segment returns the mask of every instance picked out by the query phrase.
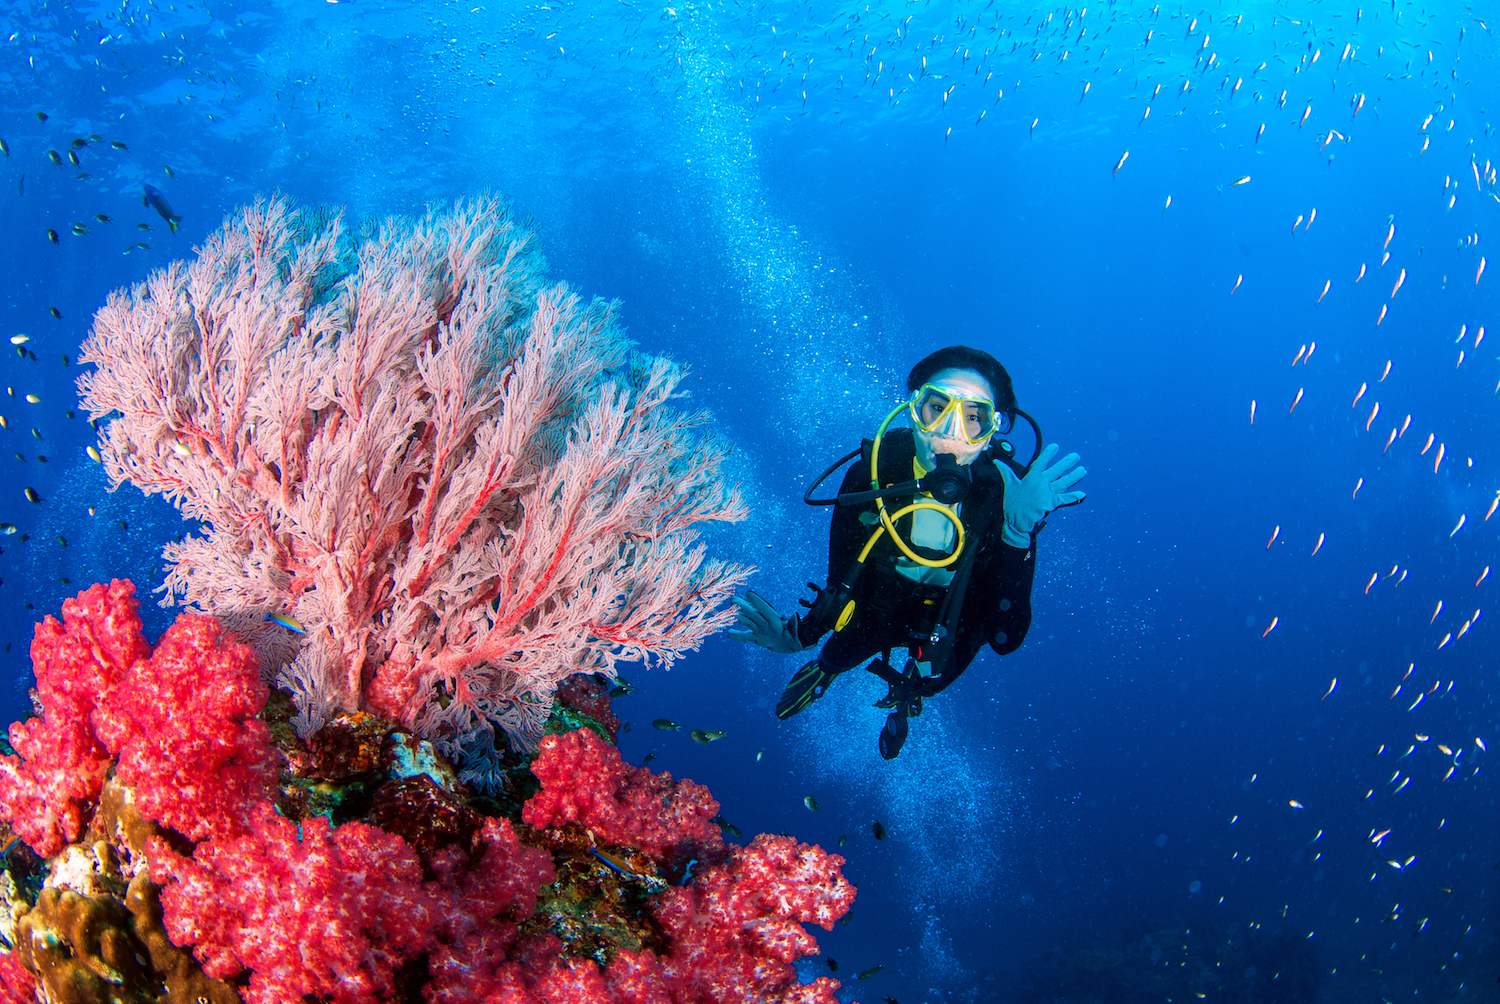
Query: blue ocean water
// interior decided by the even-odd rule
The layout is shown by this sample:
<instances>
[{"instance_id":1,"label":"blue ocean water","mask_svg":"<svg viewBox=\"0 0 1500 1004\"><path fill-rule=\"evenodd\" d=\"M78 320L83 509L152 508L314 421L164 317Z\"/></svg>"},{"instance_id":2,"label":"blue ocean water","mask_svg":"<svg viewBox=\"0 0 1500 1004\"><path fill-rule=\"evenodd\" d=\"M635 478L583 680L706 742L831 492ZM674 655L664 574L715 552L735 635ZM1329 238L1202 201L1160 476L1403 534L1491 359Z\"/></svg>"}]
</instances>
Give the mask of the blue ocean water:
<instances>
[{"instance_id":1,"label":"blue ocean water","mask_svg":"<svg viewBox=\"0 0 1500 1004\"><path fill-rule=\"evenodd\" d=\"M74 394L72 356L108 292L188 254L234 207L270 190L365 217L409 213L483 189L502 193L541 233L553 275L587 295L621 299L632 338L689 364L694 401L714 411L753 516L708 535L717 555L757 565L754 587L784 611L824 568L828 514L799 502L810 478L868 434L898 398L913 360L960 341L996 354L1049 439L1083 455L1089 501L1054 517L1041 537L1031 637L1012 657L985 654L921 715L899 760L877 755L879 681L850 673L807 713L781 724L769 710L797 662L715 638L671 671L624 670L639 691L618 703L626 757L708 784L742 832L783 831L840 850L860 898L805 973L838 972L846 1001L1356 1001L1491 998L1500 969L1491 907L1497 814L1482 742L1497 740L1489 601L1496 548L1497 340L1488 228L1500 211L1490 104L1500 99L1496 41L1482 6L1409 2L1031 5L988 2L733 3L244 2L10 3L0 13L0 334L30 336L5 358L5 465L0 593L9 719L25 709L31 624L88 583L118 575L158 584L161 544L187 530L172 509L127 487L107 495ZM649 726L657 717L728 734L710 747ZM180 232L140 200L146 183L170 200Z\"/></svg>"}]
</instances>

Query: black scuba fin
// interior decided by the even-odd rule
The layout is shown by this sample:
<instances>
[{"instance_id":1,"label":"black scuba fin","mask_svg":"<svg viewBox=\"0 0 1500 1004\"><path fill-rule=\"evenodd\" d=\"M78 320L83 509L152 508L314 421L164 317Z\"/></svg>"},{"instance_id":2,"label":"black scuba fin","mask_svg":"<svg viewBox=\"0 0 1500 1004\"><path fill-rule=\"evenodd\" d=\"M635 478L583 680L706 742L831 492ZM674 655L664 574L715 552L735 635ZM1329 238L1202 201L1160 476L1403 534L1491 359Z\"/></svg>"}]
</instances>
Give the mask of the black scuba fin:
<instances>
[{"instance_id":1,"label":"black scuba fin","mask_svg":"<svg viewBox=\"0 0 1500 1004\"><path fill-rule=\"evenodd\" d=\"M821 697L838 672L826 669L815 659L804 665L793 677L784 690L775 709L777 718L785 720L805 710L812 702Z\"/></svg>"},{"instance_id":2,"label":"black scuba fin","mask_svg":"<svg viewBox=\"0 0 1500 1004\"><path fill-rule=\"evenodd\" d=\"M884 759L891 760L898 756L907 737L908 731L908 722L904 707L890 713L879 737L879 750Z\"/></svg>"}]
</instances>

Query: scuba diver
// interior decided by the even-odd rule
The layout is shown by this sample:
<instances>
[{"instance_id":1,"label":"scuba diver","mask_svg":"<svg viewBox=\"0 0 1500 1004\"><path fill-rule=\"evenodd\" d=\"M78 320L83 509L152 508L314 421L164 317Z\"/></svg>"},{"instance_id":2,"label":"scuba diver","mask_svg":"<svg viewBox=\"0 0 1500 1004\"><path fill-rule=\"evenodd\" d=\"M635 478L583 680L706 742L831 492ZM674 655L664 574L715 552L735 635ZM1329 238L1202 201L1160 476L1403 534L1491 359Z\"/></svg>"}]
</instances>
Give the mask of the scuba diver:
<instances>
[{"instance_id":1,"label":"scuba diver","mask_svg":"<svg viewBox=\"0 0 1500 1004\"><path fill-rule=\"evenodd\" d=\"M932 353L914 366L907 380L910 397L888 414L873 437L829 467L803 494L809 505L834 505L826 587L810 583L816 598L800 601L807 614L784 617L754 591L734 598L739 618L728 637L784 654L804 652L832 631L817 657L797 670L775 706L778 718L788 720L822 696L837 676L862 664L887 683L890 691L874 707L890 710L878 742L883 758L894 759L907 738L909 718L919 716L923 701L955 682L986 642L998 655L1010 654L1022 644L1030 624L1037 535L1054 509L1083 502L1085 492L1071 490L1087 473L1072 453L1055 462L1058 446L1044 447L1038 422L1018 408L1009 374L991 354L965 346L951 346ZM1036 443L1030 463L1021 464L1006 436L1019 415L1032 427ZM836 498L814 499L812 495L833 472L855 457ZM900 648L909 654L903 672L890 665L891 650ZM905 411L911 428L889 427Z\"/></svg>"}]
</instances>

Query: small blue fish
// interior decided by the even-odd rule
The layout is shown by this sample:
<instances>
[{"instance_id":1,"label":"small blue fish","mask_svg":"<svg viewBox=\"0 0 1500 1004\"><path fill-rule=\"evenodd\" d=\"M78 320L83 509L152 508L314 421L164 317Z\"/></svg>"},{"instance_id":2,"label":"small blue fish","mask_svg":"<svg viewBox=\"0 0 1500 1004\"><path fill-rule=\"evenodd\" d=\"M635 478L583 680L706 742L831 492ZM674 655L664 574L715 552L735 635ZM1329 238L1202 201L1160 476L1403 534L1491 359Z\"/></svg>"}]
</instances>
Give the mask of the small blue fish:
<instances>
[{"instance_id":1,"label":"small blue fish","mask_svg":"<svg viewBox=\"0 0 1500 1004\"><path fill-rule=\"evenodd\" d=\"M275 623L288 629L298 634L304 635L307 633L305 627L297 620L290 615L275 613L266 613L265 620Z\"/></svg>"}]
</instances>

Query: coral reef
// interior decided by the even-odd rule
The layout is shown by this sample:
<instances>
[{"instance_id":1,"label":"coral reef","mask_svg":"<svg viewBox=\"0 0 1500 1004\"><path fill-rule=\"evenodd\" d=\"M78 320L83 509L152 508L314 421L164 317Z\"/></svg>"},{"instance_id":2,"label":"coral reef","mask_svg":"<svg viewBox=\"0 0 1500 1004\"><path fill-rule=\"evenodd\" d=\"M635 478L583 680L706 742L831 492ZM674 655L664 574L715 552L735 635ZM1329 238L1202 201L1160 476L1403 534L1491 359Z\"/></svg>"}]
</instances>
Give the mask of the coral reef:
<instances>
[{"instance_id":1,"label":"coral reef","mask_svg":"<svg viewBox=\"0 0 1500 1004\"><path fill-rule=\"evenodd\" d=\"M304 741L288 726L289 700L269 701L255 654L205 616L183 613L153 649L144 641L132 586L119 582L87 590L37 629L40 726L80 738L82 783L47 787L19 745L0 773L0 818L15 828L21 812L38 811L55 825L32 828L26 842L48 858L40 891L6 873L13 917L0 958L0 1004L48 1002L275 1004L312 998L334 1004L504 1002L508 1004L690 1004L749 1001L833 1004L839 983L829 977L799 984L792 963L818 949L805 923L831 928L855 896L838 857L786 837L762 835L745 847L726 845L713 819L720 807L703 786L625 764L598 727L548 734L531 763L508 761L505 790L532 792L509 819L466 789L439 755L398 723L362 713L341 715ZM78 820L71 839L58 820ZM65 671L88 686L59 682Z\"/></svg>"},{"instance_id":2,"label":"coral reef","mask_svg":"<svg viewBox=\"0 0 1500 1004\"><path fill-rule=\"evenodd\" d=\"M165 495L205 529L165 548L168 595L214 615L253 648L297 705L296 730L305 739L340 711L376 710L457 755L480 736L500 730L521 750L539 739L556 686L577 673L612 673L619 662L671 662L734 619L725 605L747 572L707 558L692 529L699 522L741 519L745 507L719 471L727 449L704 433L707 416L677 411L682 370L667 360L630 352L611 303L582 303L562 285L546 286L534 238L490 198L351 235L338 217L297 214L279 197L235 212L189 263L175 262L133 289L110 295L79 355L96 369L78 380L83 406L108 429L99 447L109 479ZM78 822L67 817L54 825L70 834Z\"/></svg>"}]
</instances>

